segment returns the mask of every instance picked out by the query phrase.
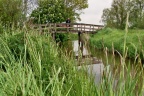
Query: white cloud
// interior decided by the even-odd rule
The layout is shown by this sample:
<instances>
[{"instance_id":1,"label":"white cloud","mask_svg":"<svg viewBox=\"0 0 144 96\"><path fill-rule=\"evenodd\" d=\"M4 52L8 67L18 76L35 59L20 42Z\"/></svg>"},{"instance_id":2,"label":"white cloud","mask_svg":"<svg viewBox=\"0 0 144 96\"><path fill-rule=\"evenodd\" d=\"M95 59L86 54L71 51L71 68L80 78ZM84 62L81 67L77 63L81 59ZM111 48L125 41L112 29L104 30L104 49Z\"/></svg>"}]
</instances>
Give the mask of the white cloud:
<instances>
[{"instance_id":1,"label":"white cloud","mask_svg":"<svg viewBox=\"0 0 144 96\"><path fill-rule=\"evenodd\" d=\"M104 8L109 8L111 6L112 0L88 0L89 5L90 6L86 9L82 11L85 13L80 15L81 19L81 21L77 21L82 23L97 24L103 24L100 22L101 20L102 13Z\"/></svg>"}]
</instances>

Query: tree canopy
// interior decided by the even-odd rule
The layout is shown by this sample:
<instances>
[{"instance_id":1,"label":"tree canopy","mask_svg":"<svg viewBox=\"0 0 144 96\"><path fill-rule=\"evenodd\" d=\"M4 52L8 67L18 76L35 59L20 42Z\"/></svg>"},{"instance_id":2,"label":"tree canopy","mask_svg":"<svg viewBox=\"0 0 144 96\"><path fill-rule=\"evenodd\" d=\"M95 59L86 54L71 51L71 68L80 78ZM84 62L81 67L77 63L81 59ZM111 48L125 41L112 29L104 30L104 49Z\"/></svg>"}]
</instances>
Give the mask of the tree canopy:
<instances>
[{"instance_id":1,"label":"tree canopy","mask_svg":"<svg viewBox=\"0 0 144 96\"><path fill-rule=\"evenodd\" d=\"M129 27L133 28L137 27L135 28L144 28L143 23L144 25L143 21L144 23L144 0L113 0L111 7L112 8L107 8L103 10L102 21L107 25L105 26L112 27L123 29L125 28L127 13L128 12L130 13L129 22Z\"/></svg>"},{"instance_id":2,"label":"tree canopy","mask_svg":"<svg viewBox=\"0 0 144 96\"><path fill-rule=\"evenodd\" d=\"M16 24L21 21L23 17L22 0L0 0L0 19L1 23L5 26L11 26L13 22L14 23Z\"/></svg>"},{"instance_id":3,"label":"tree canopy","mask_svg":"<svg viewBox=\"0 0 144 96\"><path fill-rule=\"evenodd\" d=\"M71 20L74 20L79 19L79 15L80 15L82 9L84 9L88 7L87 0L39 0L39 5L38 5L39 7L32 12L31 17L34 17L34 22L36 23L40 23L42 24L47 23L51 23L64 22L67 18L71 18Z\"/></svg>"}]
</instances>

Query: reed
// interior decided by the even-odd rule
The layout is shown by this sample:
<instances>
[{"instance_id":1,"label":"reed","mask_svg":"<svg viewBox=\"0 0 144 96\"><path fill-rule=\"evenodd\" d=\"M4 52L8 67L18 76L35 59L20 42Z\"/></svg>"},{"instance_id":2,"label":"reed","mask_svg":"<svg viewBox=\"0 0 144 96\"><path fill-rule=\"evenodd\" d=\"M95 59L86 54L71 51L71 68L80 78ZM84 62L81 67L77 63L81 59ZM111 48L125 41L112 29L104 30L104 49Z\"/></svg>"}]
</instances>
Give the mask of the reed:
<instances>
[{"instance_id":1,"label":"reed","mask_svg":"<svg viewBox=\"0 0 144 96\"><path fill-rule=\"evenodd\" d=\"M132 68L129 66L125 66L124 70L119 71L120 65L115 65L117 69L113 74L110 67L106 66L103 72L103 76L100 81L98 86L94 82L94 76L87 73L87 68L85 65L78 69L77 62L71 57L67 54L63 54L63 50L60 50L56 43L52 39L51 35L40 35L32 30L20 30L15 29L10 32L5 31L5 33L0 35L0 67L1 65L0 74L0 95L3 96L117 96L117 95L121 96L125 96L132 95L130 96L142 95L143 89L143 82L140 82L140 80L143 80L143 74L141 70L139 73L140 67L134 68L134 72L131 71ZM119 75L115 74L119 72ZM124 76L123 73L127 73ZM107 50L104 51L107 53ZM107 60L108 62L108 57Z\"/></svg>"},{"instance_id":2,"label":"reed","mask_svg":"<svg viewBox=\"0 0 144 96\"><path fill-rule=\"evenodd\" d=\"M143 33L139 33L143 31L144 30L128 30L128 24L129 12L127 15L126 26L125 31L123 30L113 29L107 28L103 30L102 30L97 34L96 35L91 37L90 40L90 44L98 49L103 49L106 56L106 64L102 80L100 92L101 92L100 95L105 96L141 96L144 94L143 85L143 81L144 75L143 77L143 72L142 61L138 62L136 61L143 58L144 57L141 58L140 54L143 54L143 49L141 41L144 35ZM109 51L110 52L113 54L113 63L111 64L109 64L109 60L107 55ZM118 65L115 64L115 53L117 53L119 55L120 59L120 64ZM127 64L126 60L129 56L129 58L133 58L135 59L134 62L128 63ZM139 44L136 42L140 42Z\"/></svg>"},{"instance_id":3,"label":"reed","mask_svg":"<svg viewBox=\"0 0 144 96\"><path fill-rule=\"evenodd\" d=\"M74 95L78 96L82 95L95 94L95 87L92 79L87 76L84 71L80 71L77 69L76 62L71 58L61 52L60 51L50 36L40 35L36 33L33 35L31 31L27 32L28 33L23 34L23 31L19 32L18 33L16 29L15 32L11 32L14 34L7 33L5 34L1 34L0 41L1 42L0 47L1 47L0 52L0 63L1 67L0 76L0 95L5 96L30 96L28 95L37 96L57 96ZM22 40L17 37L24 37ZM13 43L18 45L13 46L11 45ZM15 47L16 50L12 51ZM19 55L17 56L14 55Z\"/></svg>"}]
</instances>

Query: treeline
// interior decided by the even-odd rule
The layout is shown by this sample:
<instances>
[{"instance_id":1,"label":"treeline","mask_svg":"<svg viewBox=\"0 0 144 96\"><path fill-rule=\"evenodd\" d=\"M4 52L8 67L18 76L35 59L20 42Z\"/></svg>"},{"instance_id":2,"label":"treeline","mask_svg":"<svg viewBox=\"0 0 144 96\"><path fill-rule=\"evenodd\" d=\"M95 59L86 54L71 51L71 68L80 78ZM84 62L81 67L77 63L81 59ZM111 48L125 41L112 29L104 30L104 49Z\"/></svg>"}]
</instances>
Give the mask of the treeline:
<instances>
[{"instance_id":1,"label":"treeline","mask_svg":"<svg viewBox=\"0 0 144 96\"><path fill-rule=\"evenodd\" d=\"M0 16L1 26L16 26L23 25L23 21L24 23L26 21L28 17L34 17L34 21L37 23L40 22L38 23L60 22L65 21L66 18L72 18L73 20L80 19L79 16L81 14L81 10L86 8L88 7L88 3L87 0L67 0L0 0Z\"/></svg>"},{"instance_id":2,"label":"treeline","mask_svg":"<svg viewBox=\"0 0 144 96\"><path fill-rule=\"evenodd\" d=\"M112 27L116 28L123 29L125 28L126 22L127 13L129 13L129 28L137 28L144 29L144 0L113 0L111 7L112 8L107 8L103 10L102 20L107 27Z\"/></svg>"}]
</instances>

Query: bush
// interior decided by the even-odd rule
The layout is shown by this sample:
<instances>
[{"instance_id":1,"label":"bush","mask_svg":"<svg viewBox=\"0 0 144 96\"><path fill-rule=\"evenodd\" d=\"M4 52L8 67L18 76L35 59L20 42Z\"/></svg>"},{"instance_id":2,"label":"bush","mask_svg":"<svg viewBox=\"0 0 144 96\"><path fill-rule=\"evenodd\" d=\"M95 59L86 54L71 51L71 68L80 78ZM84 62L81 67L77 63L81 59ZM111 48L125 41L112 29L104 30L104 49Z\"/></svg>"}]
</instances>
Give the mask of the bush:
<instances>
[{"instance_id":1,"label":"bush","mask_svg":"<svg viewBox=\"0 0 144 96\"><path fill-rule=\"evenodd\" d=\"M56 33L56 42L63 42L68 40L68 36L64 33Z\"/></svg>"}]
</instances>

